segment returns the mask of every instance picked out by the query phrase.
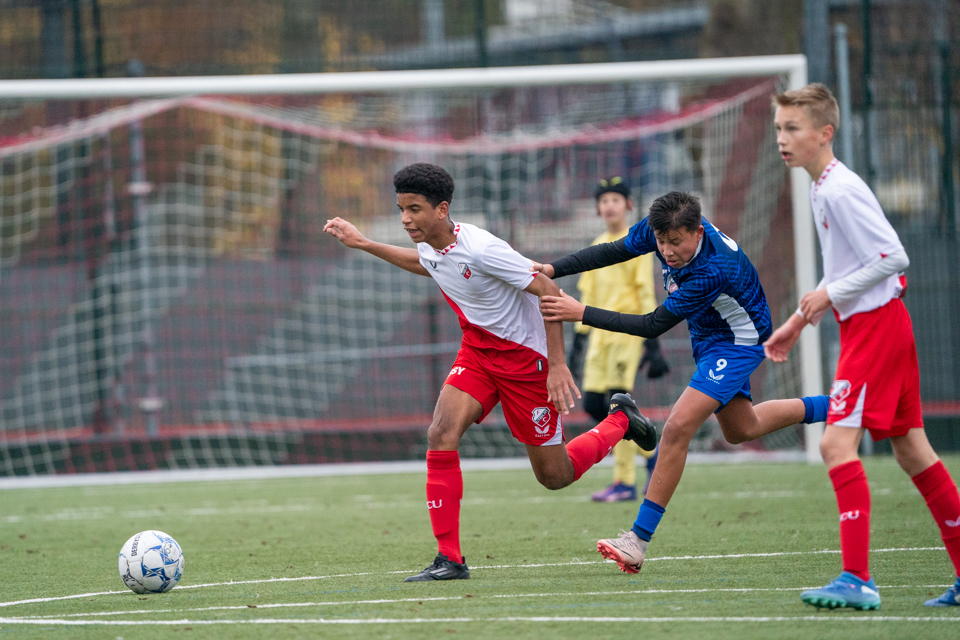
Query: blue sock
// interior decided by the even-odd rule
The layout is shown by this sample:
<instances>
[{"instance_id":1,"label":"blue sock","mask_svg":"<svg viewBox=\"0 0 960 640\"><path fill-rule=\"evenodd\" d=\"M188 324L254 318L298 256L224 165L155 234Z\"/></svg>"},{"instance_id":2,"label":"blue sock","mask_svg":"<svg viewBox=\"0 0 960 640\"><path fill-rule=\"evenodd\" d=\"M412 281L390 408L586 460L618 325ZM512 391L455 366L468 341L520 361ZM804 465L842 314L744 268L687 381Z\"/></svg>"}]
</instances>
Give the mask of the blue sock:
<instances>
[{"instance_id":1,"label":"blue sock","mask_svg":"<svg viewBox=\"0 0 960 640\"><path fill-rule=\"evenodd\" d=\"M825 395L820 395L799 398L803 401L805 408L805 415L802 424L808 424L826 421L828 413L829 405L829 396Z\"/></svg>"},{"instance_id":2,"label":"blue sock","mask_svg":"<svg viewBox=\"0 0 960 640\"><path fill-rule=\"evenodd\" d=\"M656 529L666 509L648 499L644 499L632 530L640 539L649 541Z\"/></svg>"}]
</instances>

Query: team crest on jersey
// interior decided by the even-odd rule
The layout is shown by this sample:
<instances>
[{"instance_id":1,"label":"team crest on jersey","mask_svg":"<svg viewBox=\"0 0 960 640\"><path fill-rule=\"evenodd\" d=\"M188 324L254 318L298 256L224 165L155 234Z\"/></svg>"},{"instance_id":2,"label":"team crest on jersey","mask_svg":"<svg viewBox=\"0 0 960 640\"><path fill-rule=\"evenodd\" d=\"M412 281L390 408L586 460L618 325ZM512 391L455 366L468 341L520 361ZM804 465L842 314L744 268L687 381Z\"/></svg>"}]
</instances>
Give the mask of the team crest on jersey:
<instances>
[{"instance_id":1,"label":"team crest on jersey","mask_svg":"<svg viewBox=\"0 0 960 640\"><path fill-rule=\"evenodd\" d=\"M549 424L551 415L549 407L539 407L534 409L533 409L531 417L533 422L534 422L536 431L539 436L543 436L547 434L549 430Z\"/></svg>"},{"instance_id":2,"label":"team crest on jersey","mask_svg":"<svg viewBox=\"0 0 960 640\"><path fill-rule=\"evenodd\" d=\"M472 276L472 272L469 265L465 263L458 263L458 269L460 273L465 279L469 280Z\"/></svg>"},{"instance_id":3,"label":"team crest on jersey","mask_svg":"<svg viewBox=\"0 0 960 640\"><path fill-rule=\"evenodd\" d=\"M835 380L832 385L830 393L830 398L831 410L837 413L842 413L846 407L846 400L850 393L852 386L848 380Z\"/></svg>"},{"instance_id":4,"label":"team crest on jersey","mask_svg":"<svg viewBox=\"0 0 960 640\"><path fill-rule=\"evenodd\" d=\"M666 280L665 287L667 291L669 295L677 291L679 287L672 277L668 275Z\"/></svg>"}]
</instances>

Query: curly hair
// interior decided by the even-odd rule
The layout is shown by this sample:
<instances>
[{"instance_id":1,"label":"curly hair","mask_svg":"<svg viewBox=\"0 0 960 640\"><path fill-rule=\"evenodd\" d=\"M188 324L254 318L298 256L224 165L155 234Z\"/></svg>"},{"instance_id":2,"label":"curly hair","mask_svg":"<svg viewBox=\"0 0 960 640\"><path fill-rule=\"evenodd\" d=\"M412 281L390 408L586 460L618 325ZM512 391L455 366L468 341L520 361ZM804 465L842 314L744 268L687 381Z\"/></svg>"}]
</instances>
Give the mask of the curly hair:
<instances>
[{"instance_id":1,"label":"curly hair","mask_svg":"<svg viewBox=\"0 0 960 640\"><path fill-rule=\"evenodd\" d=\"M445 201L451 203L455 187L453 179L448 172L441 167L427 163L416 163L404 167L394 175L394 185L396 193L409 193L421 195L434 207Z\"/></svg>"},{"instance_id":2,"label":"curly hair","mask_svg":"<svg viewBox=\"0 0 960 640\"><path fill-rule=\"evenodd\" d=\"M657 198L649 208L649 224L656 234L662 234L685 229L692 232L697 230L701 224L701 206L697 197L685 192L673 191Z\"/></svg>"}]
</instances>

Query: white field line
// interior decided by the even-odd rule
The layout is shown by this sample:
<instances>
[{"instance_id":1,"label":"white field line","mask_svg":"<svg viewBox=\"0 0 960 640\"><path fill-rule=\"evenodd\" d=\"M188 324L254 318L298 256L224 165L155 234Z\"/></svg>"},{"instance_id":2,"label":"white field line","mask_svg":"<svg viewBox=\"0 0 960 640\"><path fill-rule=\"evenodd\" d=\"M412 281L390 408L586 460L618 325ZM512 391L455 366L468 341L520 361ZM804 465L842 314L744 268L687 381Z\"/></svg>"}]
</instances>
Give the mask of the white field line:
<instances>
[{"instance_id":1,"label":"white field line","mask_svg":"<svg viewBox=\"0 0 960 640\"><path fill-rule=\"evenodd\" d=\"M315 576L290 577L184 585L177 586L178 590L212 587L283 582L293 582L373 575L389 575L415 573L417 568L397 571L383 572L364 572ZM754 557L772 557L806 555L839 554L839 550L828 550L801 552L780 552L668 557L648 558L645 562L662 561L726 559L734 559ZM93 597L103 595L121 595L131 593L125 590L117 591L94 592L74 595L40 598L34 598L0 603L0 607ZM575 560L570 562L509 565L490 565L474 567L470 570L518 569L548 567L589 565L611 563L613 561L583 561ZM872 553L942 551L944 547L920 547L916 548L892 548L871 550Z\"/></svg>"},{"instance_id":2,"label":"white field line","mask_svg":"<svg viewBox=\"0 0 960 640\"><path fill-rule=\"evenodd\" d=\"M960 617L869 616L858 616L813 615L814 616L712 617L552 617L545 616L517 617L492 617L480 618L460 617L395 619L387 618L358 619L290 618L266 618L246 620L89 620L0 618L0 624L11 624L81 626L179 626L246 625L297 624L350 625L464 623L519 622L655 623L772 623L795 622L828 622L835 625L839 621L866 623L891 622L949 622L960 623Z\"/></svg>"},{"instance_id":3,"label":"white field line","mask_svg":"<svg viewBox=\"0 0 960 640\"><path fill-rule=\"evenodd\" d=\"M238 481L289 478L426 473L425 460L413 461L339 463L305 465L289 465L270 467L232 467L220 468L73 474L0 478L0 490L64 487L141 484L206 481ZM765 452L743 451L744 452L689 453L686 464L723 464L805 462L804 451L775 451ZM465 460L461 460L462 471L485 471L530 469L530 461L524 457ZM597 464L601 466L612 466L612 460L606 459Z\"/></svg>"},{"instance_id":4,"label":"white field line","mask_svg":"<svg viewBox=\"0 0 960 640\"><path fill-rule=\"evenodd\" d=\"M114 507L68 508L45 514L24 514L0 516L0 525L21 523L31 521L48 522L71 521L87 521L107 519L141 519L155 517L168 517L173 511L180 517L206 517L316 511L350 508L373 510L423 507L423 497L387 502L372 502L356 501L349 505L337 504L304 504L268 505L260 504L223 507L201 507L181 508L174 505L163 511L155 509L125 510ZM490 505L578 503L591 501L589 495L548 495L517 498L498 496L493 498L477 497L466 498L461 501L461 506L485 506ZM783 499L807 497L808 492L793 490L772 491L740 491L729 493L712 492L704 494L685 494L682 499L730 500ZM872 495L892 495L892 490L887 488L872 490Z\"/></svg>"},{"instance_id":5,"label":"white field line","mask_svg":"<svg viewBox=\"0 0 960 640\"><path fill-rule=\"evenodd\" d=\"M18 616L14 618L19 620L131 615L142 614L175 613L260 609L338 606L353 606L367 604L393 604L415 602L462 601L465 596L447 596L443 597L418 597L409 598L299 603L285 603L166 609L149 609L50 615ZM734 592L738 593L757 592L793 592L816 588L815 586L788 588L731 588L709 589L660 589L587 592L473 595L472 598L489 599L546 598L573 596L649 595ZM941 589L951 586L945 585L879 585L884 589Z\"/></svg>"}]
</instances>

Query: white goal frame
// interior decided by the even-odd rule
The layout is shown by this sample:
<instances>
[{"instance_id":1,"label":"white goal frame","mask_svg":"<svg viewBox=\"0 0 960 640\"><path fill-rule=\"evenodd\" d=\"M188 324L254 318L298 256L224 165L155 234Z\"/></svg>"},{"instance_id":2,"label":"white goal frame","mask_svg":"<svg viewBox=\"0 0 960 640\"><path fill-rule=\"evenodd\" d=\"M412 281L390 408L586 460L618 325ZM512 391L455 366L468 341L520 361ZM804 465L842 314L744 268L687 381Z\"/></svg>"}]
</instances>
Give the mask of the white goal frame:
<instances>
[{"instance_id":1,"label":"white goal frame","mask_svg":"<svg viewBox=\"0 0 960 640\"><path fill-rule=\"evenodd\" d=\"M570 84L596 84L622 81L698 79L708 80L735 77L785 75L789 89L798 89L807 83L807 61L804 55L781 55L664 61L430 70L187 77L34 80L0 80L0 99L73 99L162 97L207 95L316 94L343 92L390 92L417 89L486 88ZM801 168L790 171L797 294L813 290L817 284L817 257L812 216L808 198L809 178ZM819 329L807 326L800 335L799 346L803 395L823 394L823 381ZM820 463L819 443L823 430L822 424L805 425L806 460L811 463Z\"/></svg>"}]
</instances>

